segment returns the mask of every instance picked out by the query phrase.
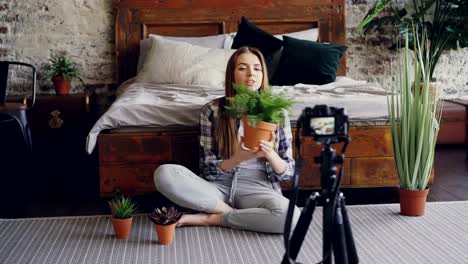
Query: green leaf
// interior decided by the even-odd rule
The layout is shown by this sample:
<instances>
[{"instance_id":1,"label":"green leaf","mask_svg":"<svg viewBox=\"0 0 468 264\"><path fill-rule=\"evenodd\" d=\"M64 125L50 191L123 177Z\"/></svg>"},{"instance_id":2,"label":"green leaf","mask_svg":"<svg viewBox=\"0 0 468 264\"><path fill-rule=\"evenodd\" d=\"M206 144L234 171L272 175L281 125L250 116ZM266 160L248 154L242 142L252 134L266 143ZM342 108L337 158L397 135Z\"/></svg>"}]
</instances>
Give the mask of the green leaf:
<instances>
[{"instance_id":1,"label":"green leaf","mask_svg":"<svg viewBox=\"0 0 468 264\"><path fill-rule=\"evenodd\" d=\"M228 115L232 117L238 117L247 116L250 125L255 127L257 122L262 121L284 125L284 121L286 117L285 112L291 107L294 102L293 100L289 99L285 93L274 93L268 90L260 92L256 91L252 91L246 87L241 85L233 84L236 94L234 97L226 97L229 105L225 107Z\"/></svg>"},{"instance_id":2,"label":"green leaf","mask_svg":"<svg viewBox=\"0 0 468 264\"><path fill-rule=\"evenodd\" d=\"M357 28L358 31L368 30L367 29L369 25L380 13L381 12L390 6L392 2L392 0L377 0L377 1L374 5L369 11L361 22Z\"/></svg>"},{"instance_id":3,"label":"green leaf","mask_svg":"<svg viewBox=\"0 0 468 264\"><path fill-rule=\"evenodd\" d=\"M118 219L127 219L132 217L132 215L138 212L136 205L129 197L124 197L123 195L119 195L108 202L110 208L114 214L114 217Z\"/></svg>"},{"instance_id":4,"label":"green leaf","mask_svg":"<svg viewBox=\"0 0 468 264\"><path fill-rule=\"evenodd\" d=\"M56 76L61 76L68 80L81 79L80 71L76 64L72 60L72 59L68 57L64 54L54 53L56 54L52 54L48 61L48 64L44 66L46 72L46 76L50 79Z\"/></svg>"}]
</instances>

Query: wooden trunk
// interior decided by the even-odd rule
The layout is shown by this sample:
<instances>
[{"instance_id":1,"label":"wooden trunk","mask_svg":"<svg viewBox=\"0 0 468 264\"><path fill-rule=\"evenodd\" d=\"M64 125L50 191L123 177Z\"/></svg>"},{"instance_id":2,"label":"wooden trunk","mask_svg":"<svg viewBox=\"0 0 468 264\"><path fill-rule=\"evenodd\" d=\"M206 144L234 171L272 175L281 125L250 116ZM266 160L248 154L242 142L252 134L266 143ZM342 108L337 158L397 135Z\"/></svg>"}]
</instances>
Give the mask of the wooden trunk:
<instances>
[{"instance_id":1,"label":"wooden trunk","mask_svg":"<svg viewBox=\"0 0 468 264\"><path fill-rule=\"evenodd\" d=\"M194 172L199 174L199 147L198 130L188 132L140 133L121 133L101 134L98 139L100 168L100 190L101 196L109 196L117 188L128 194L145 194L154 192L153 172L159 165L171 163L184 165ZM370 126L368 127L351 127L350 132L351 140L345 157L343 187L382 187L399 185L394 164L390 132L388 126ZM320 189L320 178L319 165L314 163L313 158L319 155L322 145L318 145L310 138L304 138L301 149L304 163L301 173L300 188L305 189ZM342 145L338 144L334 146L339 153ZM283 189L289 189L289 183L283 183Z\"/></svg>"}]
</instances>

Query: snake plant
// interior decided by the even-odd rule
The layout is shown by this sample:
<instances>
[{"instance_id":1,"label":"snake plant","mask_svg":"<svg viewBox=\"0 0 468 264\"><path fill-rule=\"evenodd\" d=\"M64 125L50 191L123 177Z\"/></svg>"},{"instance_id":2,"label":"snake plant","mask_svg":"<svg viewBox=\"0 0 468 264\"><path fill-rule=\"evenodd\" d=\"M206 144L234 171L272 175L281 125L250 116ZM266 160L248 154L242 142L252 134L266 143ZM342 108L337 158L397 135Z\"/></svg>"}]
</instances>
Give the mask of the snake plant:
<instances>
[{"instance_id":1,"label":"snake plant","mask_svg":"<svg viewBox=\"0 0 468 264\"><path fill-rule=\"evenodd\" d=\"M427 37L427 32L418 32L418 28L412 26L409 30L413 31L415 39L411 52L408 35L404 38L403 56L398 63L399 73L396 83L389 91L387 97L394 156L401 189L410 190L426 190L433 168L434 156L437 137L439 129L443 103L436 89L430 81L431 60L428 48L430 44Z\"/></svg>"}]
</instances>

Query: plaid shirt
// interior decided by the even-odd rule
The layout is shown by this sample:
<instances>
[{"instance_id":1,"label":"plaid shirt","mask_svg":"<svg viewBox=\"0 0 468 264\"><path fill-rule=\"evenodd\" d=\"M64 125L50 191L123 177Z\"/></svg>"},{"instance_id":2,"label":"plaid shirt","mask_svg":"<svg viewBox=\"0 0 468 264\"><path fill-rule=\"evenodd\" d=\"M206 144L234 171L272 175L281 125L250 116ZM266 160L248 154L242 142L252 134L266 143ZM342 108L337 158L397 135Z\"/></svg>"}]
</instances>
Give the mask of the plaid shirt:
<instances>
[{"instance_id":1,"label":"plaid shirt","mask_svg":"<svg viewBox=\"0 0 468 264\"><path fill-rule=\"evenodd\" d=\"M218 154L218 149L216 139L214 133L214 128L218 119L219 112L219 108L218 104L220 99L216 99L208 103L202 107L200 117L200 127L201 131L200 138L200 160L199 160L201 172L200 176L210 181L212 181L224 175L236 173L238 169L237 167L228 172L224 172L218 167L222 160L221 160ZM290 122L289 118L287 116L284 127L279 126L276 132L275 146L277 146L277 153L287 164L286 170L281 174L275 173L271 164L267 161L265 161L266 173L273 186L278 191L282 190L279 184L279 181L287 181L291 179L294 174L294 170L295 162L292 153L292 136Z\"/></svg>"}]
</instances>

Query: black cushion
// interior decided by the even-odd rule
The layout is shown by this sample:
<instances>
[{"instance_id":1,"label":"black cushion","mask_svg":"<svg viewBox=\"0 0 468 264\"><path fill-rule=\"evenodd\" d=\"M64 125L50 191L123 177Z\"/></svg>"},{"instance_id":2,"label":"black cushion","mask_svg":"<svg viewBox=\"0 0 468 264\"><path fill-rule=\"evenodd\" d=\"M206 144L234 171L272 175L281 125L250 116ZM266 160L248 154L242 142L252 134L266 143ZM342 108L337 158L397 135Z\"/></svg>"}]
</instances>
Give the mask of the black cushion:
<instances>
[{"instance_id":1,"label":"black cushion","mask_svg":"<svg viewBox=\"0 0 468 264\"><path fill-rule=\"evenodd\" d=\"M283 45L283 41L275 37L269 33L259 28L244 17L242 17L241 22L239 26L238 31L233 41L231 49L237 49L244 46L254 47L260 50L265 58L268 70L269 70L274 57L275 53L279 51Z\"/></svg>"},{"instance_id":2,"label":"black cushion","mask_svg":"<svg viewBox=\"0 0 468 264\"><path fill-rule=\"evenodd\" d=\"M279 64L271 83L274 85L294 85L298 83L323 85L335 81L336 75L340 60L347 48L346 46L332 44L328 44L293 38L284 35L283 40L284 46Z\"/></svg>"}]
</instances>

